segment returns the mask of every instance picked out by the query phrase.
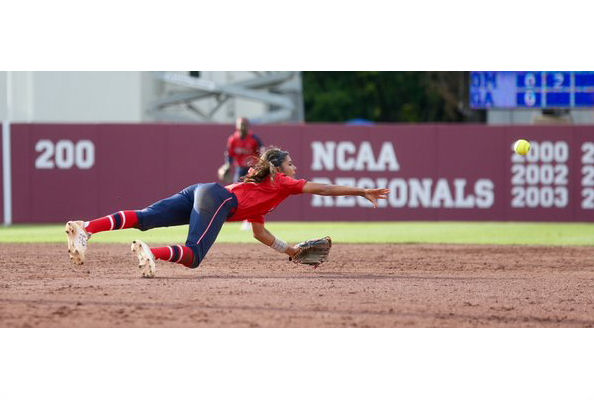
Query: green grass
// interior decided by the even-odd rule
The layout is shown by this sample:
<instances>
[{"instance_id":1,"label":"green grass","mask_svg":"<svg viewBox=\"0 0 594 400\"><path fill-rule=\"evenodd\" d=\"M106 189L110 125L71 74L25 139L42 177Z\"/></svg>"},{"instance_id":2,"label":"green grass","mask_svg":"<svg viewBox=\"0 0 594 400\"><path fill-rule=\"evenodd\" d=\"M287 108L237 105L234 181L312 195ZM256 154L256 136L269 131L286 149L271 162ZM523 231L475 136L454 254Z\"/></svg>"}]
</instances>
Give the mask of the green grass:
<instances>
[{"instance_id":1,"label":"green grass","mask_svg":"<svg viewBox=\"0 0 594 400\"><path fill-rule=\"evenodd\" d=\"M298 242L309 238L330 235L336 243L450 243L548 245L594 245L594 223L537 223L495 222L384 222L362 223L334 222L272 222L267 224L267 228L276 235L289 242ZM184 243L188 226L155 229L144 233L134 229L95 234L92 241L104 243L127 243L139 237L149 243ZM31 242L65 242L64 225L18 225L0 228L0 243ZM226 223L223 228L216 242L237 243L255 243L250 231L240 231L240 223Z\"/></svg>"}]
</instances>

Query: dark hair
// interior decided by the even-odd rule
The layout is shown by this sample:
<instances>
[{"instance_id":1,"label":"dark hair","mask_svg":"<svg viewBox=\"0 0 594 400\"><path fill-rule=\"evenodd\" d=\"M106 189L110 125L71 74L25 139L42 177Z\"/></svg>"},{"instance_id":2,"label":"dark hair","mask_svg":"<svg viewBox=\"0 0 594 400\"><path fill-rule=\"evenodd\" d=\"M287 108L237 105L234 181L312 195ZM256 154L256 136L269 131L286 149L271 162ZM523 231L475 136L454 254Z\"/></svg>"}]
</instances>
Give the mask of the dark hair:
<instances>
[{"instance_id":1,"label":"dark hair","mask_svg":"<svg viewBox=\"0 0 594 400\"><path fill-rule=\"evenodd\" d=\"M272 147L267 149L257 161L250 169L247 175L243 178L243 182L259 183L270 177L274 179L276 172L276 168L280 167L290 153L284 151L279 148Z\"/></svg>"},{"instance_id":2,"label":"dark hair","mask_svg":"<svg viewBox=\"0 0 594 400\"><path fill-rule=\"evenodd\" d=\"M249 129L249 126L250 124L248 119L244 117L239 117L241 118L237 118L236 123L236 129L239 130L242 124L245 124Z\"/></svg>"}]
</instances>

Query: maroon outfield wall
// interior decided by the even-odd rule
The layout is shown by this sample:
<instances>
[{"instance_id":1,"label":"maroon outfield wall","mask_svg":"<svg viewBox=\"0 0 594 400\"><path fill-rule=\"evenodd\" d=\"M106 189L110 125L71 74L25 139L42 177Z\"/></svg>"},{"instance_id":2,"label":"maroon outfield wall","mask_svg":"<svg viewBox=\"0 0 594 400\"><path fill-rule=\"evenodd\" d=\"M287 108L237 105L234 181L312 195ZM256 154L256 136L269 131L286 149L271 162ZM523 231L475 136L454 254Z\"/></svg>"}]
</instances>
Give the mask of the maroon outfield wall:
<instances>
[{"instance_id":1,"label":"maroon outfield wall","mask_svg":"<svg viewBox=\"0 0 594 400\"><path fill-rule=\"evenodd\" d=\"M498 220L535 221L594 221L594 126L566 127L551 126L493 127L474 125L401 125L349 126L333 124L256 126L254 130L266 144L279 145L289 150L297 166L299 177L323 182L371 187L388 187L392 190L389 200L381 202L379 209L369 208L363 199L351 197L333 198L305 195L291 197L269 216L269 220ZM133 124L13 124L12 129L13 222L17 223L34 222L58 222L70 219L89 219L122 209L138 209L193 183L215 181L217 167L222 163L226 137L233 128L229 125ZM514 156L511 146L518 137L533 141L533 149L527 157Z\"/></svg>"},{"instance_id":2,"label":"maroon outfield wall","mask_svg":"<svg viewBox=\"0 0 594 400\"><path fill-rule=\"evenodd\" d=\"M0 222L4 222L4 197L3 186L4 188L3 174L4 173L0 172ZM0 170L2 170L4 161L3 158L3 142L2 137L4 125L0 123Z\"/></svg>"}]
</instances>

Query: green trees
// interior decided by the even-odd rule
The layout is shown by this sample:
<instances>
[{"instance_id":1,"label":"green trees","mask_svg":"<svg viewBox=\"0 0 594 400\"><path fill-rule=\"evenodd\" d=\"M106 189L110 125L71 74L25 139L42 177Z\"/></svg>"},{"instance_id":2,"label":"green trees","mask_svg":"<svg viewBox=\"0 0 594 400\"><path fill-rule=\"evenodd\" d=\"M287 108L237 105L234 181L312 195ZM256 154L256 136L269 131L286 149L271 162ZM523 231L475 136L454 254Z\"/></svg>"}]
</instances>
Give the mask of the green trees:
<instances>
[{"instance_id":1,"label":"green trees","mask_svg":"<svg viewBox=\"0 0 594 400\"><path fill-rule=\"evenodd\" d=\"M484 120L484 113L468 110L468 72L411 72L407 71L397 72L348 71L346 72L302 72L306 122L342 122L357 118L367 119L376 122L451 122Z\"/></svg>"}]
</instances>

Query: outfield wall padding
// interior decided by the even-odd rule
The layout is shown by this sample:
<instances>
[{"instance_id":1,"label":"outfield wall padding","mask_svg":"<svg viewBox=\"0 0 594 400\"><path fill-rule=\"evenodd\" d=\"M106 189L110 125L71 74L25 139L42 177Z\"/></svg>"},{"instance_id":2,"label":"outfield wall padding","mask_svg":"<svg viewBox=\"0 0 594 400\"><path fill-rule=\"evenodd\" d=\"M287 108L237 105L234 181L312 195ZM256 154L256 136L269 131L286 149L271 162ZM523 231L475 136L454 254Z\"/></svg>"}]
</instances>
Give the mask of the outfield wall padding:
<instances>
[{"instance_id":1,"label":"outfield wall padding","mask_svg":"<svg viewBox=\"0 0 594 400\"><path fill-rule=\"evenodd\" d=\"M4 127L4 125L0 119L0 220L3 224L5 220L4 209L4 182L3 175L4 177L3 170L4 166L3 151L4 153L3 146L3 142L2 138Z\"/></svg>"},{"instance_id":2,"label":"outfield wall padding","mask_svg":"<svg viewBox=\"0 0 594 400\"><path fill-rule=\"evenodd\" d=\"M289 150L298 168L298 175L305 179L336 184L389 187L393 193L375 210L362 199L353 197L334 198L306 195L293 196L269 214L268 220L347 221L445 220L522 221L594 221L594 126L496 126L443 124L435 125L397 125L353 126L333 124L255 126L254 131L266 145L277 145ZM18 223L61 222L71 219L92 219L121 209L140 209L193 183L216 181L216 169L223 163L226 138L234 128L230 125L165 124L12 124L13 222ZM530 140L534 147L525 158L513 154L512 143L519 138Z\"/></svg>"}]
</instances>

